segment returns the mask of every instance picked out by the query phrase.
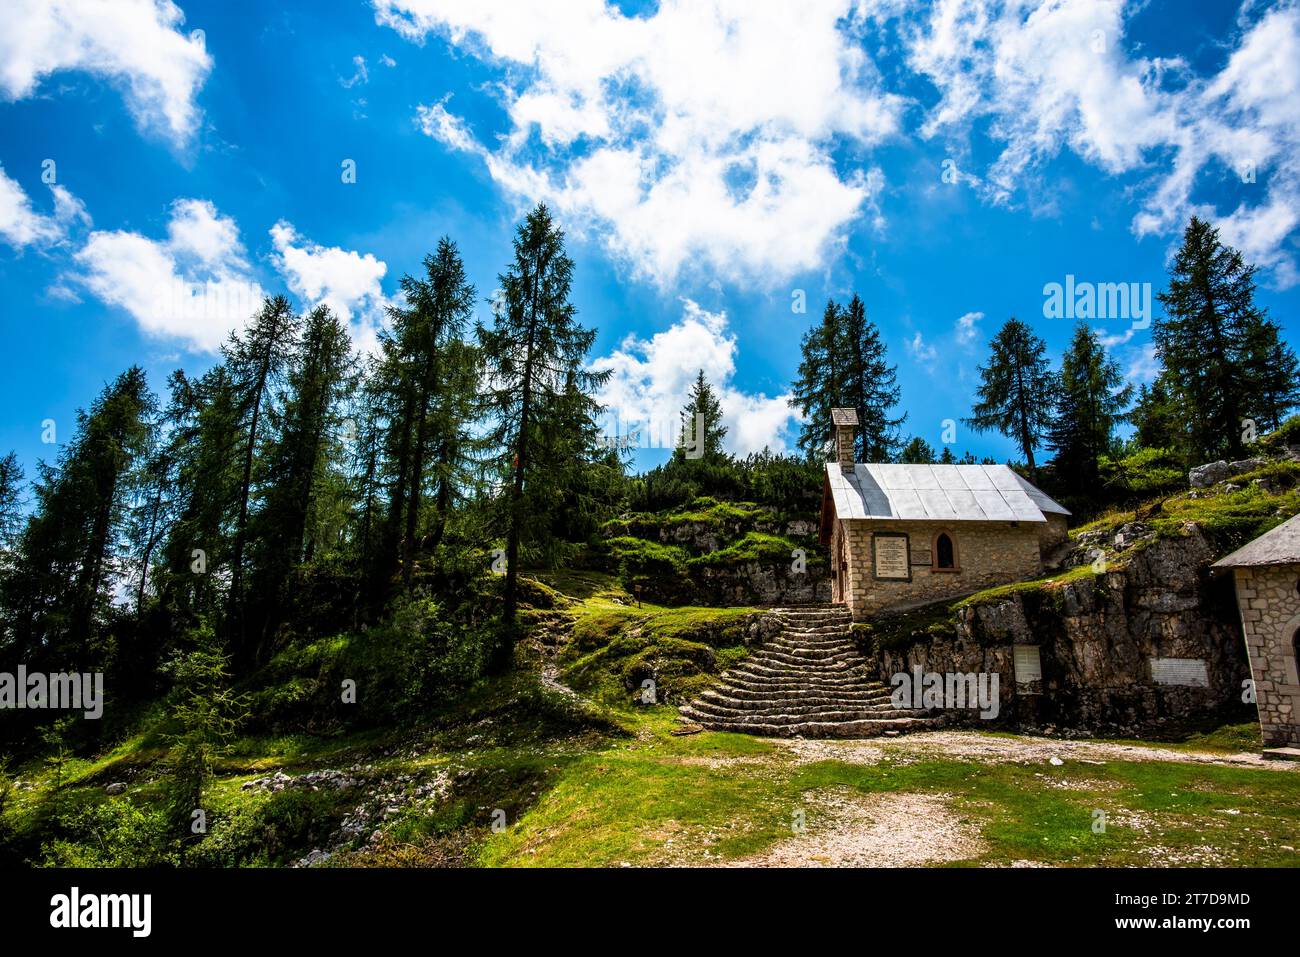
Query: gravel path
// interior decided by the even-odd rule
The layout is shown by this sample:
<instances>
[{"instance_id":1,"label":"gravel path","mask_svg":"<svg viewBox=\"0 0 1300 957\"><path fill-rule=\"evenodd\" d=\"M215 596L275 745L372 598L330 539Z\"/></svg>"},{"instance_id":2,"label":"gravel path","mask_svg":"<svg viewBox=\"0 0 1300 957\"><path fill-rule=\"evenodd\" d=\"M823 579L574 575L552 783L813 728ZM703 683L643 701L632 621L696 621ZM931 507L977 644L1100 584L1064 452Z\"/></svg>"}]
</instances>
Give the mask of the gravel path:
<instances>
[{"instance_id":1,"label":"gravel path","mask_svg":"<svg viewBox=\"0 0 1300 957\"><path fill-rule=\"evenodd\" d=\"M979 856L985 850L976 825L958 818L948 807L946 794L897 793L860 795L842 788L815 792L804 798L804 833L796 833L761 854L728 863L733 867L903 867L964 860Z\"/></svg>"},{"instance_id":2,"label":"gravel path","mask_svg":"<svg viewBox=\"0 0 1300 957\"><path fill-rule=\"evenodd\" d=\"M1082 740L1065 740L1027 736L1003 737L972 731L947 730L915 733L895 738L876 738L857 740L811 739L778 739L776 743L786 748L800 761L838 760L849 763L874 764L884 759L958 758L993 763L1050 763L1052 759L1100 764L1109 761L1153 761L1195 763L1289 771L1300 770L1300 762L1266 761L1257 753L1230 754L1182 751L1153 745L1139 746Z\"/></svg>"}]
</instances>

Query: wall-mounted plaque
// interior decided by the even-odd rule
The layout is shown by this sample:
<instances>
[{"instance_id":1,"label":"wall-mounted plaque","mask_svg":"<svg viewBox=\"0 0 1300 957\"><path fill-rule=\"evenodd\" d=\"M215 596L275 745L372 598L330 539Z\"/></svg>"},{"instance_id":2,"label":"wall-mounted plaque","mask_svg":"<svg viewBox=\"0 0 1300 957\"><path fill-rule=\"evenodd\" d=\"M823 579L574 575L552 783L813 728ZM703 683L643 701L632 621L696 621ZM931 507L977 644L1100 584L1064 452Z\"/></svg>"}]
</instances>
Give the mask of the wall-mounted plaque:
<instances>
[{"instance_id":1,"label":"wall-mounted plaque","mask_svg":"<svg viewBox=\"0 0 1300 957\"><path fill-rule=\"evenodd\" d=\"M1178 658L1159 658L1153 657L1149 659L1152 678L1155 683L1169 685L1195 687L1209 687L1206 661L1202 659Z\"/></svg>"},{"instance_id":2,"label":"wall-mounted plaque","mask_svg":"<svg viewBox=\"0 0 1300 957\"><path fill-rule=\"evenodd\" d=\"M877 532L872 537L874 578L884 580L911 580L909 536L905 533L897 533Z\"/></svg>"}]
</instances>

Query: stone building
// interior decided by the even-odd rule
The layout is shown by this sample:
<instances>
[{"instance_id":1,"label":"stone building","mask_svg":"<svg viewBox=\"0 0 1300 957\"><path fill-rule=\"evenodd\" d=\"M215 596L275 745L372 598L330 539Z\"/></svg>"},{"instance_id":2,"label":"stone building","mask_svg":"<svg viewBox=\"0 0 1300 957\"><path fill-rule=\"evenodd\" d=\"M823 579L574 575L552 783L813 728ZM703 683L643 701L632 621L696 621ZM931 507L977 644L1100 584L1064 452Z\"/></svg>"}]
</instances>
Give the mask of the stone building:
<instances>
[{"instance_id":1,"label":"stone building","mask_svg":"<svg viewBox=\"0 0 1300 957\"><path fill-rule=\"evenodd\" d=\"M833 602L846 604L856 621L882 610L921 604L1039 575L1043 568L1043 556L1066 540L1068 511L1005 465L919 465L855 463L853 436L858 423L855 409L834 409L837 461L827 464L820 523L820 541L830 548Z\"/></svg>"},{"instance_id":2,"label":"stone building","mask_svg":"<svg viewBox=\"0 0 1300 957\"><path fill-rule=\"evenodd\" d=\"M1300 758L1300 514L1215 563L1214 569L1232 569L1265 747L1274 751L1274 756Z\"/></svg>"}]
</instances>

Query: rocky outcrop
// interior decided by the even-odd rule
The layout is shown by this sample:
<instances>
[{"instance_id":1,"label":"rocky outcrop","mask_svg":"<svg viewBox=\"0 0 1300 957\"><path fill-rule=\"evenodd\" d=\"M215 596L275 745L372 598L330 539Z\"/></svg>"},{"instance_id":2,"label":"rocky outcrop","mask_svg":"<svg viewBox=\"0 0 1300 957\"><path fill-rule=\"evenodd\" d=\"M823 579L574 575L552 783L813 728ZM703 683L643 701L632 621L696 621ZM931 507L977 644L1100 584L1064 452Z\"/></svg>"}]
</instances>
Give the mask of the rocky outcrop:
<instances>
[{"instance_id":1,"label":"rocky outcrop","mask_svg":"<svg viewBox=\"0 0 1300 957\"><path fill-rule=\"evenodd\" d=\"M924 709L894 709L888 688L874 677L872 663L858 652L849 635L850 618L844 606L822 605L777 609L770 616L781 625L780 633L723 676L720 685L707 691L680 712L684 719L711 729L781 737L865 737L938 726L941 718Z\"/></svg>"},{"instance_id":2,"label":"rocky outcrop","mask_svg":"<svg viewBox=\"0 0 1300 957\"><path fill-rule=\"evenodd\" d=\"M825 563L810 564L804 572L795 572L789 563L778 564L755 562L747 562L728 565L701 566L694 570L695 583L704 603L721 606L805 604L831 601L831 584Z\"/></svg>"},{"instance_id":3,"label":"rocky outcrop","mask_svg":"<svg viewBox=\"0 0 1300 957\"><path fill-rule=\"evenodd\" d=\"M1232 462L1221 460L1192 468L1188 474L1189 485L1194 488L1206 488L1238 475L1258 469L1267 463L1268 459L1256 457Z\"/></svg>"},{"instance_id":4,"label":"rocky outcrop","mask_svg":"<svg viewBox=\"0 0 1300 957\"><path fill-rule=\"evenodd\" d=\"M877 672L882 679L917 667L940 673L996 672L999 676L1000 712L997 722L1029 730L1126 735L1146 734L1162 725L1218 711L1240 710L1243 682L1250 676L1229 580L1211 579L1207 571L1217 552L1196 526L1188 525L1183 537L1153 538L1145 528L1125 526L1115 537L1144 544L1117 561L1106 562L1100 574L1077 576L960 609L950 629L931 629L931 635L902 646L875 648ZM1204 663L1207 687L1165 684L1153 680L1151 659L1190 659ZM1014 662L1015 646L1037 646L1041 665L1041 680L1017 684ZM968 713L956 720L979 721Z\"/></svg>"}]
</instances>

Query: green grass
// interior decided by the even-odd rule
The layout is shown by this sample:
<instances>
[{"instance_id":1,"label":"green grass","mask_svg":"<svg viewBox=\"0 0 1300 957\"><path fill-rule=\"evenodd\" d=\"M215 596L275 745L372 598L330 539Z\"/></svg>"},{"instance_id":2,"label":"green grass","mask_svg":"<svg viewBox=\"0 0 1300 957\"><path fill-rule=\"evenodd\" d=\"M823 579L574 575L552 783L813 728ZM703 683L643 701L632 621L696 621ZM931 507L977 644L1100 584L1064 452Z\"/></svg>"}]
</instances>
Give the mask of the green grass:
<instances>
[{"instance_id":1,"label":"green grass","mask_svg":"<svg viewBox=\"0 0 1300 957\"><path fill-rule=\"evenodd\" d=\"M645 716L638 736L576 760L516 826L485 838L477 862L487 866L606 866L701 862L702 848L723 859L739 859L791 838L791 817L815 791L848 788L864 798L895 791L946 795L955 814L977 827L985 849L965 864L1003 864L1023 860L1063 866L1136 866L1182 861L1265 866L1295 865L1297 857L1282 846L1300 847L1300 791L1293 773L1175 763L1133 762L1042 764L978 764L961 760L886 760L872 766L829 760L799 766L772 743L736 735L707 733L681 738L668 737L662 716ZM1104 833L1093 831L1095 810L1107 815Z\"/></svg>"}]
</instances>

